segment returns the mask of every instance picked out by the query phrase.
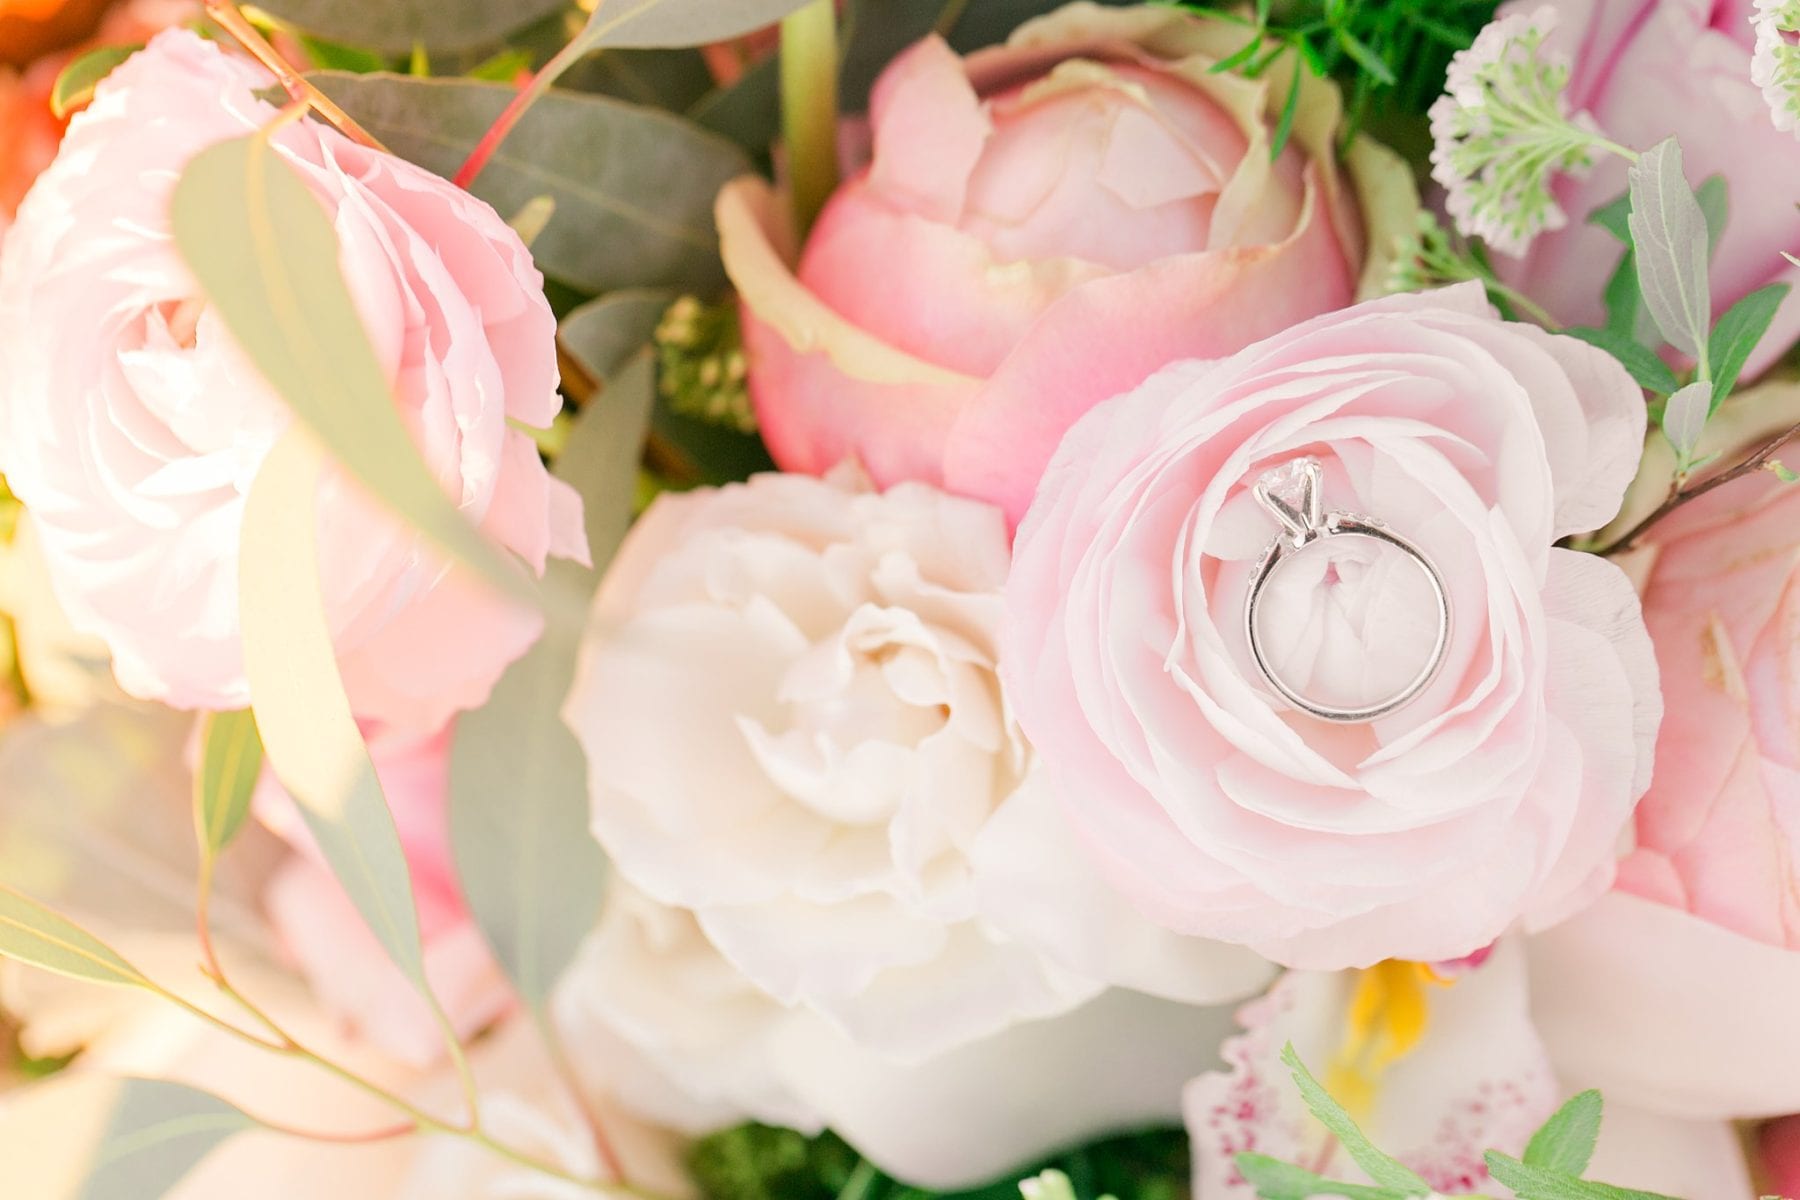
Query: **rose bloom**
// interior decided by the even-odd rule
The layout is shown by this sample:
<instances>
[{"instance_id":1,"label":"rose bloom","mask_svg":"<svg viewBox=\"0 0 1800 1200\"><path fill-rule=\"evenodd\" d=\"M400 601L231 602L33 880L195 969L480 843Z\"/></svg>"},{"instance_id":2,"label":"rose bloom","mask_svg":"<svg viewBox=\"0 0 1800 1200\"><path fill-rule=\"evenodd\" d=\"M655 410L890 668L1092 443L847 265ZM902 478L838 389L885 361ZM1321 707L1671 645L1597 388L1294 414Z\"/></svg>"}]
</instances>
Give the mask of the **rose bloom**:
<instances>
[{"instance_id":1,"label":"rose bloom","mask_svg":"<svg viewBox=\"0 0 1800 1200\"><path fill-rule=\"evenodd\" d=\"M1800 192L1800 144L1773 126L1763 96L1751 77L1753 0L1561 0L1544 49L1573 63L1567 94L1572 112L1587 112L1614 141L1645 149L1671 136L1679 137L1688 177L1696 182L1720 175L1727 183L1729 218L1712 259L1710 274L1714 317L1749 292L1773 282L1800 282L1800 272L1779 253L1800 241L1800 218L1791 198ZM1564 227L1537 237L1524 259L1498 258L1501 276L1544 306L1564 325L1604 325L1603 286L1625 250L1611 234L1587 221L1589 214L1627 192L1627 164L1616 156L1602 156L1582 178L1559 178L1553 193L1569 219ZM1800 295L1791 294L1746 365L1746 378L1762 372L1800 335ZM1542 0L1520 0L1502 7L1499 14L1530 13Z\"/></svg>"},{"instance_id":2,"label":"rose bloom","mask_svg":"<svg viewBox=\"0 0 1800 1200\"><path fill-rule=\"evenodd\" d=\"M1333 1136L1309 1115L1280 1055L1287 1045L1346 1107L1373 1141L1420 1175L1440 1195L1493 1191L1483 1155L1492 1148L1519 1158L1534 1131L1569 1094L1533 1023L1524 950L1515 942L1503 942L1480 965L1447 975L1413 962L1388 962L1364 972L1291 972L1239 1014L1246 1031L1223 1045L1224 1068L1200 1075L1186 1090L1186 1116L1195 1155L1194 1195L1209 1200L1254 1200L1255 1193L1237 1170L1236 1153L1248 1150L1300 1163L1332 1179L1371 1183ZM1631 1109L1608 1097L1597 1150L1584 1177L1696 1200L1748 1200L1753 1196L1742 1149L1729 1123L1683 1121Z\"/></svg>"},{"instance_id":3,"label":"rose bloom","mask_svg":"<svg viewBox=\"0 0 1800 1200\"><path fill-rule=\"evenodd\" d=\"M184 31L170 31L103 81L93 105L74 120L59 157L29 195L0 255L0 471L32 513L57 590L76 625L109 644L120 683L132 694L181 707L227 709L247 704L237 609L237 552L245 495L268 450L289 426L292 415L234 345L220 317L201 298L169 235L169 198L183 166L205 147L256 131L278 111L255 94L272 84L265 72ZM528 251L494 211L420 168L361 147L318 123L298 122L278 133L274 144L332 216L342 246L340 263L405 419L430 467L472 521L539 572L548 553L585 556L578 497L547 476L530 438L507 422L548 425L559 408L553 319ZM347 689L358 716L425 732L484 700L498 674L538 636L541 618L502 600L464 568L451 568L348 479L334 472L320 490L321 583Z\"/></svg>"},{"instance_id":4,"label":"rose bloom","mask_svg":"<svg viewBox=\"0 0 1800 1200\"><path fill-rule=\"evenodd\" d=\"M997 508L910 483L877 495L850 469L826 479L770 473L736 486L661 497L633 530L604 581L565 716L588 754L594 830L622 875L659 902L693 911L704 933L737 968L781 1003L810 1005L870 1047L916 1057L1092 998L1101 984L1058 967L979 920L970 849L992 813L1024 780L1033 762L994 669L1009 557L1008 532ZM1265 983L1271 968L1242 949L1212 946L1207 1001L1237 999Z\"/></svg>"},{"instance_id":5,"label":"rose bloom","mask_svg":"<svg viewBox=\"0 0 1800 1200\"><path fill-rule=\"evenodd\" d=\"M1657 745L1654 782L1637 811L1635 848L1621 865L1615 894L1536 945L1542 975L1606 979L1610 993L1636 996L1630 1005L1606 1004L1589 989L1561 995L1545 1030L1561 1053L1580 1066L1580 1078L1624 1099L1691 1116L1768 1117L1800 1110L1800 1028L1793 1019L1794 998L1800 995L1800 491L1763 472L1717 488L1652 527L1643 609L1671 704Z\"/></svg>"},{"instance_id":6,"label":"rose bloom","mask_svg":"<svg viewBox=\"0 0 1800 1200\"><path fill-rule=\"evenodd\" d=\"M291 797L266 769L254 801L260 819L299 851L271 878L263 899L277 935L322 1002L359 1036L403 1062L422 1067L440 1061L446 1048L433 1013L413 984L392 961L330 869ZM468 910L456 872L448 827L450 729L426 736L367 727L369 749L407 861L422 937L426 975L453 1026L464 1038L479 1033L512 1007L512 992Z\"/></svg>"},{"instance_id":7,"label":"rose bloom","mask_svg":"<svg viewBox=\"0 0 1800 1200\"><path fill-rule=\"evenodd\" d=\"M960 59L935 37L902 54L885 72L872 95L873 159L835 194L797 258L781 200L756 179L728 186L717 207L726 266L742 298L752 394L766 443L783 469L822 473L854 453L880 485L916 478L997 503L1016 521L1063 432L1082 412L1176 358L1221 356L1305 318L1347 305L1382 280L1390 248L1417 211L1410 174L1395 156L1364 140L1353 142L1340 175L1335 149L1341 102L1334 86L1304 74L1292 140L1271 165L1269 145L1294 66L1285 58L1258 82L1208 71L1247 36L1241 25L1158 8L1109 9L1080 3L1022 26L1007 45Z\"/></svg>"},{"instance_id":8,"label":"rose bloom","mask_svg":"<svg viewBox=\"0 0 1800 1200\"><path fill-rule=\"evenodd\" d=\"M1546 925L1597 896L1612 880L1616 843L1647 783L1661 703L1652 651L1627 577L1607 560L1554 547L1558 538L1605 523L1634 471L1646 423L1641 392L1613 359L1580 342L1497 320L1475 284L1435 293L1394 297L1316 319L1220 361L1178 364L1091 412L1069 432L1018 535L1001 666L1009 694L1056 787L1063 811L1103 873L1149 917L1178 932L1245 943L1286 964L1321 970L1397 959L1455 959L1485 946L1519 920ZM1260 476L1305 454L1322 462L1325 507L1384 520L1438 566L1451 602L1451 627L1441 670L1411 704L1365 723L1325 723L1279 702L1251 661L1243 611L1254 566L1278 530L1249 492ZM1326 542L1312 569L1283 568L1265 591L1267 609L1282 616L1263 644L1303 696L1364 702L1388 695L1430 661L1438 603L1398 550L1373 557Z\"/></svg>"},{"instance_id":9,"label":"rose bloom","mask_svg":"<svg viewBox=\"0 0 1800 1200\"><path fill-rule=\"evenodd\" d=\"M1760 1131L1758 1143L1762 1165L1775 1194L1786 1196L1800 1196L1800 1116L1791 1116L1768 1124Z\"/></svg>"}]
</instances>

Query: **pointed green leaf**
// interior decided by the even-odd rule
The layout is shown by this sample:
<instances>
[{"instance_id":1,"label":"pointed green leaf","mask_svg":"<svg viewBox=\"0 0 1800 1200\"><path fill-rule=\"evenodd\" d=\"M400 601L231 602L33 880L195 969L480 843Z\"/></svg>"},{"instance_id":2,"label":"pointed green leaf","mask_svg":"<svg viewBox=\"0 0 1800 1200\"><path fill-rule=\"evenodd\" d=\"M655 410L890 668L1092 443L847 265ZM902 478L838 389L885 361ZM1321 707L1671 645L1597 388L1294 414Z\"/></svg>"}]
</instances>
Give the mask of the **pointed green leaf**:
<instances>
[{"instance_id":1,"label":"pointed green leaf","mask_svg":"<svg viewBox=\"0 0 1800 1200\"><path fill-rule=\"evenodd\" d=\"M1664 410L1660 426L1676 452L1678 469L1684 472L1692 469L1694 452L1697 447L1712 408L1713 385L1703 380L1686 385L1670 396Z\"/></svg>"},{"instance_id":2,"label":"pointed green leaf","mask_svg":"<svg viewBox=\"0 0 1800 1200\"><path fill-rule=\"evenodd\" d=\"M422 458L393 401L390 383L370 343L339 267L338 243L331 222L308 187L272 146L268 132L215 144L192 159L176 188L171 209L175 239L182 256L237 343L294 412L351 475L413 527L516 601L536 605L538 589L517 564L486 540L454 505Z\"/></svg>"},{"instance_id":3,"label":"pointed green leaf","mask_svg":"<svg viewBox=\"0 0 1800 1200\"><path fill-rule=\"evenodd\" d=\"M1484 1157L1492 1178L1513 1190L1519 1200L1680 1200L1678 1198L1583 1180L1561 1171L1526 1164L1497 1151L1488 1151Z\"/></svg>"},{"instance_id":4,"label":"pointed green leaf","mask_svg":"<svg viewBox=\"0 0 1800 1200\"><path fill-rule=\"evenodd\" d=\"M1397 1191L1406 1196L1423 1196L1431 1194L1431 1187L1412 1170L1378 1148L1370 1141L1347 1111L1326 1091L1300 1060L1290 1042L1282 1049L1281 1060L1290 1070L1304 1102L1314 1117L1332 1133L1355 1162L1377 1185Z\"/></svg>"},{"instance_id":5,"label":"pointed green leaf","mask_svg":"<svg viewBox=\"0 0 1800 1200\"><path fill-rule=\"evenodd\" d=\"M218 856L235 837L248 813L263 764L263 749L253 713L246 711L211 713L202 724L199 764L194 783L196 824L202 850L209 857Z\"/></svg>"},{"instance_id":6,"label":"pointed green leaf","mask_svg":"<svg viewBox=\"0 0 1800 1200\"><path fill-rule=\"evenodd\" d=\"M1632 240L1629 225L1631 206L1630 195L1627 191L1589 214L1587 221L1606 230L1621 242L1629 246Z\"/></svg>"},{"instance_id":7,"label":"pointed green leaf","mask_svg":"<svg viewBox=\"0 0 1800 1200\"><path fill-rule=\"evenodd\" d=\"M1720 317L1709 338L1709 364L1714 385L1713 410L1733 391L1743 366L1765 334L1791 289L1789 284L1772 284L1752 292L1737 302Z\"/></svg>"},{"instance_id":8,"label":"pointed green leaf","mask_svg":"<svg viewBox=\"0 0 1800 1200\"><path fill-rule=\"evenodd\" d=\"M590 831L586 756L559 715L572 683L581 632L574 628L552 628L499 682L488 705L459 719L451 759L450 831L458 871L473 917L524 1002L535 1008L544 1004L592 926L601 905L605 859ZM582 493L595 571L564 561L551 566L583 597L590 596L630 524L639 462L653 398L652 366L648 355L641 355L584 408L558 461L556 473Z\"/></svg>"},{"instance_id":9,"label":"pointed green leaf","mask_svg":"<svg viewBox=\"0 0 1800 1200\"><path fill-rule=\"evenodd\" d=\"M118 1095L90 1168L78 1194L78 1200L159 1200L220 1144L236 1134L256 1128L257 1123L237 1108L205 1092L167 1081L144 1079L121 1080Z\"/></svg>"},{"instance_id":10,"label":"pointed green leaf","mask_svg":"<svg viewBox=\"0 0 1800 1200\"><path fill-rule=\"evenodd\" d=\"M1603 1112L1601 1092L1589 1090L1578 1094L1563 1104L1533 1135L1524 1151L1523 1160L1526 1165L1560 1171L1579 1176L1586 1171L1597 1143Z\"/></svg>"},{"instance_id":11,"label":"pointed green leaf","mask_svg":"<svg viewBox=\"0 0 1800 1200\"><path fill-rule=\"evenodd\" d=\"M1238 1153L1235 1161L1239 1172L1263 1200L1304 1200L1316 1196L1342 1197L1346 1200L1404 1200L1405 1194L1391 1189L1330 1180L1296 1165L1253 1152Z\"/></svg>"},{"instance_id":12,"label":"pointed green leaf","mask_svg":"<svg viewBox=\"0 0 1800 1200\"><path fill-rule=\"evenodd\" d=\"M486 0L258 0L257 7L295 27L330 40L394 55L410 55L417 44L435 52L478 49L501 40L505 35L564 10L564 0L508 0L507 4Z\"/></svg>"},{"instance_id":13,"label":"pointed green leaf","mask_svg":"<svg viewBox=\"0 0 1800 1200\"><path fill-rule=\"evenodd\" d=\"M1619 333L1610 328L1570 327L1562 332L1606 351L1619 361L1632 375L1642 388L1663 395L1670 395L1680 387L1679 382L1673 371L1654 353L1627 335Z\"/></svg>"},{"instance_id":14,"label":"pointed green leaf","mask_svg":"<svg viewBox=\"0 0 1800 1200\"><path fill-rule=\"evenodd\" d=\"M93 935L21 893L0 884L0 955L68 977L111 985L148 986L148 980L137 969Z\"/></svg>"},{"instance_id":15,"label":"pointed green leaf","mask_svg":"<svg viewBox=\"0 0 1800 1200\"><path fill-rule=\"evenodd\" d=\"M52 113L59 119L65 118L76 108L90 101L99 82L143 46L137 44L99 47L78 57L62 70L54 83L49 103Z\"/></svg>"},{"instance_id":16,"label":"pointed green leaf","mask_svg":"<svg viewBox=\"0 0 1800 1200\"><path fill-rule=\"evenodd\" d=\"M1729 213L1728 186L1723 176L1715 175L1707 178L1695 191L1695 196L1704 216L1708 233L1708 248L1709 256L1715 251L1727 225Z\"/></svg>"},{"instance_id":17,"label":"pointed green leaf","mask_svg":"<svg viewBox=\"0 0 1800 1200\"><path fill-rule=\"evenodd\" d=\"M257 723L270 765L295 800L329 867L390 957L423 992L426 988L418 922L408 867L396 827L343 689L319 585L316 501L322 457L305 430L296 428L286 433L264 461L245 503L240 550L240 602L245 668Z\"/></svg>"},{"instance_id":18,"label":"pointed green leaf","mask_svg":"<svg viewBox=\"0 0 1800 1200\"><path fill-rule=\"evenodd\" d=\"M540 196L552 196L556 210L531 248L543 272L588 293L636 287L675 287L707 295L724 285L712 204L726 181L751 170L749 159L733 143L671 113L606 97L552 90L532 105L470 188L500 213L515 213ZM319 73L312 80L395 153L443 176L451 177L517 92L512 86L475 81Z\"/></svg>"},{"instance_id":19,"label":"pointed green leaf","mask_svg":"<svg viewBox=\"0 0 1800 1200\"><path fill-rule=\"evenodd\" d=\"M1699 358L1711 326L1710 291L1708 281L1708 235L1705 215L1685 177L1680 146L1672 137L1640 155L1630 169L1631 211L1628 222L1636 255L1638 277L1645 304L1665 339L1684 354Z\"/></svg>"}]
</instances>

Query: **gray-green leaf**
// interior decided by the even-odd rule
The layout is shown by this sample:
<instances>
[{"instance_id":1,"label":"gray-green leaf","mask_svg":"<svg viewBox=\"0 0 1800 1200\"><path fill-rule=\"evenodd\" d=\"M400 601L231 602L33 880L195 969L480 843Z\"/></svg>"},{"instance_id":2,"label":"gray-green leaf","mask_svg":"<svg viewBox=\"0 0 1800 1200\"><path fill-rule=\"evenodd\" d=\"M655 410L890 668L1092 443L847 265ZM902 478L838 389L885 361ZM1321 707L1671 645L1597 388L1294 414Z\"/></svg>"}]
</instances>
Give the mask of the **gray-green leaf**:
<instances>
[{"instance_id":1,"label":"gray-green leaf","mask_svg":"<svg viewBox=\"0 0 1800 1200\"><path fill-rule=\"evenodd\" d=\"M1679 465L1684 469L1690 465L1712 407L1713 385L1707 381L1697 381L1682 388L1669 397L1662 420L1662 429L1675 449Z\"/></svg>"},{"instance_id":2,"label":"gray-green leaf","mask_svg":"<svg viewBox=\"0 0 1800 1200\"><path fill-rule=\"evenodd\" d=\"M1720 317L1709 338L1709 364L1714 384L1713 410L1733 391L1743 366L1766 332L1791 289L1789 284L1771 284L1749 294L1737 302Z\"/></svg>"},{"instance_id":3,"label":"gray-green leaf","mask_svg":"<svg viewBox=\"0 0 1800 1200\"><path fill-rule=\"evenodd\" d=\"M1418 1174L1374 1145L1349 1114L1323 1087L1300 1060L1293 1046L1290 1042L1281 1052L1281 1060L1290 1070L1304 1102L1312 1115L1332 1133L1355 1162L1378 1186L1394 1190L1404 1196L1427 1196L1433 1190Z\"/></svg>"},{"instance_id":4,"label":"gray-green leaf","mask_svg":"<svg viewBox=\"0 0 1800 1200\"><path fill-rule=\"evenodd\" d=\"M91 1166L78 1194L79 1200L159 1200L220 1144L236 1134L256 1128L258 1124L239 1109L205 1092L168 1081L144 1079L124 1079Z\"/></svg>"},{"instance_id":5,"label":"gray-green leaf","mask_svg":"<svg viewBox=\"0 0 1800 1200\"><path fill-rule=\"evenodd\" d=\"M199 766L194 781L196 826L203 852L208 858L218 856L235 837L248 813L263 764L263 748L253 714L248 710L214 713L205 718L202 728Z\"/></svg>"},{"instance_id":6,"label":"gray-green leaf","mask_svg":"<svg viewBox=\"0 0 1800 1200\"><path fill-rule=\"evenodd\" d=\"M604 47L660 48L694 46L730 39L769 26L803 5L807 0L600 0L582 33L575 40L569 53L584 53Z\"/></svg>"},{"instance_id":7,"label":"gray-green leaf","mask_svg":"<svg viewBox=\"0 0 1800 1200\"><path fill-rule=\"evenodd\" d=\"M592 926L602 900L606 861L590 831L586 757L559 714L572 682L579 641L578 629L554 627L502 677L486 707L460 718L452 750L450 828L457 868L473 916L525 1004L542 1006ZM557 473L582 493L595 571L561 560L550 567L580 596L590 596L631 522L638 466L654 392L650 358L646 354L616 377L582 412L558 461Z\"/></svg>"},{"instance_id":8,"label":"gray-green leaf","mask_svg":"<svg viewBox=\"0 0 1800 1200\"><path fill-rule=\"evenodd\" d=\"M50 100L51 112L58 118L64 118L75 108L90 101L100 81L143 46L137 44L100 47L81 55L63 69L54 83Z\"/></svg>"},{"instance_id":9,"label":"gray-green leaf","mask_svg":"<svg viewBox=\"0 0 1800 1200\"><path fill-rule=\"evenodd\" d=\"M1316 1196L1342 1197L1346 1200L1404 1200L1406 1193L1391 1189L1331 1180L1296 1165L1253 1152L1238 1153L1235 1161L1239 1172L1263 1200L1304 1200Z\"/></svg>"},{"instance_id":10,"label":"gray-green leaf","mask_svg":"<svg viewBox=\"0 0 1800 1200\"><path fill-rule=\"evenodd\" d=\"M1513 1190L1518 1200L1679 1200L1662 1194L1639 1191L1581 1179L1560 1171L1529 1165L1497 1151L1488 1151L1484 1157L1492 1178Z\"/></svg>"},{"instance_id":11,"label":"gray-green leaf","mask_svg":"<svg viewBox=\"0 0 1800 1200\"><path fill-rule=\"evenodd\" d=\"M72 978L120 986L149 986L144 975L107 945L83 929L21 893L0 884L0 955Z\"/></svg>"},{"instance_id":12,"label":"gray-green leaf","mask_svg":"<svg viewBox=\"0 0 1800 1200\"><path fill-rule=\"evenodd\" d=\"M1639 282L1645 304L1666 341L1690 357L1700 357L1710 329L1711 315L1708 275L1708 231L1705 216L1684 175L1680 145L1672 137L1643 153L1630 169L1631 207L1629 226L1636 255Z\"/></svg>"},{"instance_id":13,"label":"gray-green leaf","mask_svg":"<svg viewBox=\"0 0 1800 1200\"><path fill-rule=\"evenodd\" d=\"M236 342L292 410L354 478L413 527L514 599L535 606L538 588L516 564L484 538L457 509L422 458L398 412L388 382L340 270L337 236L317 199L263 133L212 145L190 162L175 189L171 216L177 248Z\"/></svg>"},{"instance_id":14,"label":"gray-green leaf","mask_svg":"<svg viewBox=\"0 0 1800 1200\"><path fill-rule=\"evenodd\" d=\"M472 192L502 213L514 213L545 194L555 200L555 212L532 246L533 254L544 273L589 293L636 287L672 287L708 295L724 284L711 209L719 190L729 180L750 170L749 159L731 142L667 112L614 99L550 90L527 111L472 186ZM452 176L517 91L505 85L466 80L433 80L386 74L318 73L312 80L395 153L446 177Z\"/></svg>"},{"instance_id":15,"label":"gray-green leaf","mask_svg":"<svg viewBox=\"0 0 1800 1200\"><path fill-rule=\"evenodd\" d=\"M565 9L565 0L511 0L501 4L491 0L258 0L258 7L307 32L334 41L396 55L409 54L418 45L433 53L474 49L497 42L507 34Z\"/></svg>"},{"instance_id":16,"label":"gray-green leaf","mask_svg":"<svg viewBox=\"0 0 1800 1200\"><path fill-rule=\"evenodd\" d=\"M1526 1165L1564 1172L1578 1176L1586 1171L1597 1143L1603 1112L1602 1094L1594 1089L1577 1094L1566 1102L1533 1134L1522 1156Z\"/></svg>"}]
</instances>

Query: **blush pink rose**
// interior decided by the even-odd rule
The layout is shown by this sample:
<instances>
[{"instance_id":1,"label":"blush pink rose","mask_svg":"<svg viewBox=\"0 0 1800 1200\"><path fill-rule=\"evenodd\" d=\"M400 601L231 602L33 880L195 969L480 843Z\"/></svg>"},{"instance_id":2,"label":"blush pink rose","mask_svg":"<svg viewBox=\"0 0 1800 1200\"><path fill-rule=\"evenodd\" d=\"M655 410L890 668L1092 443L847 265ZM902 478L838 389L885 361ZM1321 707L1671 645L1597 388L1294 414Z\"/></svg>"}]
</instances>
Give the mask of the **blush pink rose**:
<instances>
[{"instance_id":1,"label":"blush pink rose","mask_svg":"<svg viewBox=\"0 0 1800 1200\"><path fill-rule=\"evenodd\" d=\"M1800 216L1792 200L1800 191L1800 142L1776 128L1750 70L1755 38L1751 23L1753 0L1560 0L1546 47L1569 58L1573 68L1567 95L1573 112L1587 111L1616 142L1646 148L1672 136L1679 137L1690 179L1723 176L1728 188L1729 218L1715 254L1710 275L1715 316L1749 292L1773 282L1800 282L1800 271L1780 254L1800 243ZM1502 275L1567 324L1604 325L1603 286L1624 249L1608 232L1587 222L1588 215L1627 191L1626 162L1607 155L1581 178L1560 178L1554 192L1569 220L1565 227L1539 236L1523 260L1498 259ZM1746 378L1762 372L1800 335L1800 290L1790 295L1746 366ZM1542 0L1515 0L1499 13L1532 12Z\"/></svg>"},{"instance_id":2,"label":"blush pink rose","mask_svg":"<svg viewBox=\"0 0 1800 1200\"><path fill-rule=\"evenodd\" d=\"M1761 1163L1768 1183L1776 1195L1791 1198L1800 1198L1800 1116L1791 1116L1770 1123L1761 1130L1758 1139Z\"/></svg>"},{"instance_id":3,"label":"blush pink rose","mask_svg":"<svg viewBox=\"0 0 1800 1200\"><path fill-rule=\"evenodd\" d=\"M265 773L256 797L256 810L261 820L299 851L271 880L264 899L276 932L322 1002L358 1035L402 1061L423 1067L441 1058L445 1046L430 1008L402 972L394 965L326 864L298 809L270 772ZM369 747L408 862L424 947L426 974L458 1033L467 1038L494 1022L512 1006L512 993L468 911L455 870L449 838L448 810L450 730L427 736L369 728Z\"/></svg>"},{"instance_id":4,"label":"blush pink rose","mask_svg":"<svg viewBox=\"0 0 1800 1200\"><path fill-rule=\"evenodd\" d=\"M1615 845L1648 781L1661 704L1652 650L1629 581L1607 560L1555 547L1556 540L1606 523L1635 469L1646 422L1640 391L1615 361L1580 342L1497 320L1474 284L1432 294L1398 296L1318 318L1220 361L1179 363L1083 417L1065 439L1018 534L1000 668L1023 727L1056 785L1062 808L1104 874L1149 917L1178 932L1247 944L1279 962L1315 970L1370 964L1386 958L1449 961L1484 947L1517 922L1549 924L1599 895L1613 879ZM1326 505L1383 520L1437 563L1452 602L1451 630L1442 670L1411 704L1368 723L1331 725L1280 704L1250 661L1242 614L1253 567L1277 529L1249 494L1259 476L1304 454L1322 462ZM1282 576L1270 599L1290 620L1266 645L1307 695L1354 694L1409 654L1424 663L1439 621L1430 591L1395 586L1395 573L1330 551L1330 570Z\"/></svg>"},{"instance_id":5,"label":"blush pink rose","mask_svg":"<svg viewBox=\"0 0 1800 1200\"><path fill-rule=\"evenodd\" d=\"M1336 154L1341 101L1333 85L1304 76L1292 140L1272 165L1268 151L1293 67L1284 60L1259 82L1208 69L1242 45L1243 26L1172 10L1075 4L1019 28L1008 44L960 59L936 37L916 45L887 68L872 96L873 159L835 194L798 256L781 201L757 179L728 186L718 208L726 266L742 297L751 391L766 442L783 469L821 474L854 454L880 485L915 478L998 504L1016 522L1064 430L1088 408L1178 357L1218 357L1302 319L1352 303L1365 280L1380 280L1395 231L1407 227L1417 206L1410 177L1395 157L1363 140L1352 144L1341 175Z\"/></svg>"},{"instance_id":6,"label":"blush pink rose","mask_svg":"<svg viewBox=\"0 0 1800 1200\"><path fill-rule=\"evenodd\" d=\"M121 684L132 694L185 708L242 708L248 701L238 629L237 552L246 489L292 417L204 302L169 237L169 197L184 164L207 146L256 131L277 112L256 94L272 84L266 73L186 31L168 32L119 68L72 124L59 157L27 197L0 257L0 471L33 514L56 589L77 626L108 643ZM508 424L548 425L559 408L553 317L526 247L492 210L434 175L353 143L316 122L296 122L274 142L331 215L342 246L340 263L394 390L395 401L431 468L467 516L540 573L548 554L585 557L578 497L548 476L529 437ZM436 730L456 711L481 704L500 672L538 636L541 619L496 597L470 573L447 565L343 476L334 473L320 489L321 584L346 686L358 716L421 731Z\"/></svg>"}]
</instances>

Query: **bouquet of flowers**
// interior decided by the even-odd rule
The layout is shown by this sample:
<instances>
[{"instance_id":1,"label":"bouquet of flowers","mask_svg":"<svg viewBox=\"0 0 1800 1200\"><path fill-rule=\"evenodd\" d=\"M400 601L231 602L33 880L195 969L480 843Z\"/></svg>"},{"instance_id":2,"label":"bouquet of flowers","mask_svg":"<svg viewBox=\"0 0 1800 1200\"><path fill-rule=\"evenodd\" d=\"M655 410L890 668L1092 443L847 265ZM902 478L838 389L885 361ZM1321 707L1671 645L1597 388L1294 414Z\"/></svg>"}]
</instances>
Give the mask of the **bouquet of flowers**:
<instances>
[{"instance_id":1,"label":"bouquet of flowers","mask_svg":"<svg viewBox=\"0 0 1800 1200\"><path fill-rule=\"evenodd\" d=\"M0 1196L8 1200L1275 1200L1517 1196L1523 1200L1739 1200L1800 1189L1800 577L1800 486L1784 462L1800 413L1800 4L1790 0L1186 0L1144 4L1054 0L0 0Z\"/></svg>"}]
</instances>

